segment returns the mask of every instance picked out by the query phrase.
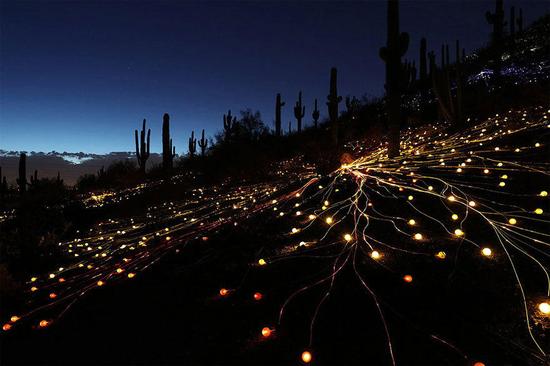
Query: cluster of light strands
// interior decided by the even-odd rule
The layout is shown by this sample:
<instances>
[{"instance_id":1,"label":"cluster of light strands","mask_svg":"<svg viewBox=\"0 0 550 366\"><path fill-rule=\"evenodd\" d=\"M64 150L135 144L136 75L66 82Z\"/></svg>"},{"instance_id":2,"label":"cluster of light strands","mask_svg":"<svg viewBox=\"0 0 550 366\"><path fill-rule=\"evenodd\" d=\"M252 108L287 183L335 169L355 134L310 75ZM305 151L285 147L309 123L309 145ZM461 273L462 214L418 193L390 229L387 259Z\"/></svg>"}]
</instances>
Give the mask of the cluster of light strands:
<instances>
[{"instance_id":1,"label":"cluster of light strands","mask_svg":"<svg viewBox=\"0 0 550 366\"><path fill-rule=\"evenodd\" d=\"M9 320L3 324L3 331L13 331L14 327L26 324L34 328L45 328L55 322L78 300L91 290L111 285L124 280L131 280L171 251L184 252L185 245L193 240L208 241L208 235L223 225L237 226L239 222L254 214L271 208L278 202L294 196L299 191L286 193L280 189L287 184L280 183L244 185L231 188L224 187L192 190L188 193L186 198L178 202L168 202L148 208L146 213L123 219L109 219L96 225L87 232L70 241L59 243L65 254L61 259L62 266L56 267L46 274L32 276L27 283L28 307L15 314L11 315ZM136 188L104 195L95 195L89 207L104 203L104 199L138 194L148 187L141 185ZM311 182L315 181L310 171L301 171L301 178ZM295 168L294 175L297 180L300 175Z\"/></svg>"},{"instance_id":2,"label":"cluster of light strands","mask_svg":"<svg viewBox=\"0 0 550 366\"><path fill-rule=\"evenodd\" d=\"M288 237L294 243L261 258L257 263L264 268L274 262L306 256L310 258L335 258L329 275L307 284L293 292L282 305L279 317L279 326L284 319L285 308L298 295L322 284L328 284L329 288L321 299L311 320L310 343L305 347L302 362L311 362L313 351L313 328L322 304L329 295L336 277L346 265L351 265L363 286L374 300L385 329L389 353L395 364L394 350L384 314L382 302L363 276L359 267L363 262L384 266L393 274L398 274L405 283L417 281L413 273L405 272L400 268L389 268L389 257L404 259L407 255L440 261L449 260L450 254L465 246L470 248L469 252L483 264L489 262L511 269L519 293L518 302L524 310L517 315L519 322L525 323L525 333L530 345L523 345L533 357L544 360L548 351L541 344L541 334L550 328L550 282L548 273L550 254L550 225L549 212L550 173L547 153L550 133L549 110L539 107L523 111L512 110L504 115L497 115L459 133L451 133L442 126L429 126L405 131L402 135L401 156L395 159L388 159L385 145L368 150L360 144L354 144L355 155L362 157L343 165L317 185L306 190L291 202L283 202L273 209L280 215L290 213L296 216L295 224L288 228ZM517 260L526 261L539 274L542 287L528 293ZM455 346L434 334L433 338L469 358ZM319 223L326 227L319 232ZM390 239L389 232L393 232L395 239Z\"/></svg>"}]
</instances>

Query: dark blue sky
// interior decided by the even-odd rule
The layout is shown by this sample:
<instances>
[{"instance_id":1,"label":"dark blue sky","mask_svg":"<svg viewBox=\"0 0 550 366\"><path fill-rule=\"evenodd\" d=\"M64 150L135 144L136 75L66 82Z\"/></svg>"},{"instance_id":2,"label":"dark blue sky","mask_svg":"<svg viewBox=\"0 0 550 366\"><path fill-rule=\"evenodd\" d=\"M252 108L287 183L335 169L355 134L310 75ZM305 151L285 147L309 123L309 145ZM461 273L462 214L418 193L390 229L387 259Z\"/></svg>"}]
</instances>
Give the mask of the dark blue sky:
<instances>
[{"instance_id":1,"label":"dark blue sky","mask_svg":"<svg viewBox=\"0 0 550 366\"><path fill-rule=\"evenodd\" d=\"M272 2L100 1L40 2L28 1L2 1L0 24L0 149L19 150L89 152L130 151L134 150L133 131L145 117L152 130L152 150L160 151L162 113L169 112L172 118L172 133L178 154L185 151L189 131L205 128L210 136L222 127L222 116L230 107L234 114L247 107L260 110L264 121L273 126L275 93L280 92L287 104L283 110L283 123L293 120L292 107L299 90L303 91L307 120L309 124L314 97L319 99L322 118L327 114L325 103L331 66L338 67L339 94L379 96L383 91L384 65L378 56L378 50L385 42L385 1L345 2ZM429 47L438 49L441 42L460 39L468 52L487 42L490 29L484 18L485 10L494 10L494 1L401 1L401 29L411 34L408 58L417 58L419 38L426 35ZM522 6L526 24L548 11L548 1L505 1L506 12L511 5Z\"/></svg>"}]
</instances>

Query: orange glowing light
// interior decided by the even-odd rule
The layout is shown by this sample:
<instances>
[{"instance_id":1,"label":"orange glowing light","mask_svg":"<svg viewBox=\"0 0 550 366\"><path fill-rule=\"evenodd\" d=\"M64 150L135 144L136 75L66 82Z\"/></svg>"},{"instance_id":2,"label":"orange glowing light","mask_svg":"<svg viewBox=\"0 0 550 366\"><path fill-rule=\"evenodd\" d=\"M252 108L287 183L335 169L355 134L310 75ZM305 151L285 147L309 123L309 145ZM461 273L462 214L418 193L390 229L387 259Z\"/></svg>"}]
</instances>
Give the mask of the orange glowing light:
<instances>
[{"instance_id":1,"label":"orange glowing light","mask_svg":"<svg viewBox=\"0 0 550 366\"><path fill-rule=\"evenodd\" d=\"M271 336L272 330L268 327L264 327L263 329L262 327L261 333L263 337L267 338Z\"/></svg>"},{"instance_id":2,"label":"orange glowing light","mask_svg":"<svg viewBox=\"0 0 550 366\"><path fill-rule=\"evenodd\" d=\"M12 328L11 324L7 323L5 324L4 324L2 328L4 331L8 331Z\"/></svg>"},{"instance_id":3,"label":"orange glowing light","mask_svg":"<svg viewBox=\"0 0 550 366\"><path fill-rule=\"evenodd\" d=\"M43 328L47 327L50 324L49 321L45 320L41 320L39 323L39 326Z\"/></svg>"},{"instance_id":4,"label":"orange glowing light","mask_svg":"<svg viewBox=\"0 0 550 366\"><path fill-rule=\"evenodd\" d=\"M404 281L408 283L411 283L413 281L413 277L410 275L405 275L403 278Z\"/></svg>"},{"instance_id":5,"label":"orange glowing light","mask_svg":"<svg viewBox=\"0 0 550 366\"><path fill-rule=\"evenodd\" d=\"M312 360L312 355L309 351L305 351L301 354L301 358L304 363L310 363Z\"/></svg>"},{"instance_id":6,"label":"orange glowing light","mask_svg":"<svg viewBox=\"0 0 550 366\"><path fill-rule=\"evenodd\" d=\"M475 362L473 366L484 366L486 365L482 362L478 361L479 362Z\"/></svg>"},{"instance_id":7,"label":"orange glowing light","mask_svg":"<svg viewBox=\"0 0 550 366\"><path fill-rule=\"evenodd\" d=\"M57 294L53 293L50 293L49 296L52 300L53 299L57 297Z\"/></svg>"},{"instance_id":8,"label":"orange glowing light","mask_svg":"<svg viewBox=\"0 0 550 366\"><path fill-rule=\"evenodd\" d=\"M219 294L222 296L227 296L229 294L229 290L225 288L223 288L219 290Z\"/></svg>"},{"instance_id":9,"label":"orange glowing light","mask_svg":"<svg viewBox=\"0 0 550 366\"><path fill-rule=\"evenodd\" d=\"M253 298L257 301L261 300L263 297L263 296L260 292L256 292L255 294L254 292Z\"/></svg>"},{"instance_id":10,"label":"orange glowing light","mask_svg":"<svg viewBox=\"0 0 550 366\"><path fill-rule=\"evenodd\" d=\"M15 315L13 315L12 317L11 315L10 321L14 323L18 321L18 320L21 318Z\"/></svg>"},{"instance_id":11,"label":"orange glowing light","mask_svg":"<svg viewBox=\"0 0 550 366\"><path fill-rule=\"evenodd\" d=\"M99 280L97 283L97 286L103 286L105 283L103 281Z\"/></svg>"}]
</instances>

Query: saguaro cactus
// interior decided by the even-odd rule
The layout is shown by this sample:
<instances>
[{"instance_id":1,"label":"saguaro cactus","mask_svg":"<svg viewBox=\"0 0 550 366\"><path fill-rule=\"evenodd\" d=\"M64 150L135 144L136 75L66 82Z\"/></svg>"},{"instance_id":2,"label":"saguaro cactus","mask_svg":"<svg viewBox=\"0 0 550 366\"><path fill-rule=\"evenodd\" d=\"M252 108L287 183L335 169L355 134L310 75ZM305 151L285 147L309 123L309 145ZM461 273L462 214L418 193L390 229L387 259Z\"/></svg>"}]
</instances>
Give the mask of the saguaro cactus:
<instances>
[{"instance_id":1,"label":"saguaro cactus","mask_svg":"<svg viewBox=\"0 0 550 366\"><path fill-rule=\"evenodd\" d=\"M228 110L228 114L227 115L223 114L223 122L224 126L225 138L227 140L231 137L231 133L233 130L234 126L236 122L236 116L232 118L231 111L232 110Z\"/></svg>"},{"instance_id":2,"label":"saguaro cactus","mask_svg":"<svg viewBox=\"0 0 550 366\"><path fill-rule=\"evenodd\" d=\"M314 104L314 109L312 113L312 117L314 122L314 127L317 128L318 124L319 116L320 118L320 113L318 109L317 103L317 99L315 99Z\"/></svg>"},{"instance_id":3,"label":"saguaro cactus","mask_svg":"<svg viewBox=\"0 0 550 366\"><path fill-rule=\"evenodd\" d=\"M494 54L494 72L496 76L500 75L501 64L502 44L504 29L506 23L504 20L505 15L503 8L503 0L496 0L495 5L495 12L493 13L487 11L485 15L487 22L493 26L493 30L491 39L492 47Z\"/></svg>"},{"instance_id":4,"label":"saguaro cactus","mask_svg":"<svg viewBox=\"0 0 550 366\"><path fill-rule=\"evenodd\" d=\"M147 139L145 138L146 120L147 119L143 119L143 124L142 129L140 135L139 142L138 139L138 129L135 130L135 136L136 156L141 173L145 173L146 163L150 155L150 135L151 131L149 128L147 134Z\"/></svg>"},{"instance_id":5,"label":"saguaro cactus","mask_svg":"<svg viewBox=\"0 0 550 366\"><path fill-rule=\"evenodd\" d=\"M275 135L277 136L281 136L281 131L282 133L281 126L281 109L285 104L286 103L281 101L281 96L279 92L276 96L275 120Z\"/></svg>"},{"instance_id":6,"label":"saguaro cactus","mask_svg":"<svg viewBox=\"0 0 550 366\"><path fill-rule=\"evenodd\" d=\"M204 156L206 151L206 149L208 145L208 141L205 137L205 131L203 128L201 138L198 143L198 144L201 149L201 156L205 157Z\"/></svg>"},{"instance_id":7,"label":"saguaro cactus","mask_svg":"<svg viewBox=\"0 0 550 366\"><path fill-rule=\"evenodd\" d=\"M337 95L337 70L334 66L332 69L331 67L330 81L329 94L327 97L327 102L329 117L331 125L331 130L332 142L335 147L338 146L338 104L342 101L342 97Z\"/></svg>"},{"instance_id":8,"label":"saguaro cactus","mask_svg":"<svg viewBox=\"0 0 550 366\"><path fill-rule=\"evenodd\" d=\"M295 104L294 109L294 115L297 121L297 129L298 133L300 133L302 129L302 119L305 115L305 106L302 106L302 93L300 90L298 100Z\"/></svg>"},{"instance_id":9,"label":"saguaro cactus","mask_svg":"<svg viewBox=\"0 0 550 366\"><path fill-rule=\"evenodd\" d=\"M20 154L19 165L19 176L16 180L17 183L19 187L19 190L20 194L24 194L26 191L27 186L26 173L26 156L25 152Z\"/></svg>"},{"instance_id":10,"label":"saguaro cactus","mask_svg":"<svg viewBox=\"0 0 550 366\"><path fill-rule=\"evenodd\" d=\"M30 184L34 186L35 185L38 183L38 173L36 169L33 176L32 174L30 177Z\"/></svg>"},{"instance_id":11,"label":"saguaro cactus","mask_svg":"<svg viewBox=\"0 0 550 366\"><path fill-rule=\"evenodd\" d=\"M428 74L427 73L427 42L425 38L422 38L420 42L419 68L419 79L421 87L426 87Z\"/></svg>"},{"instance_id":12,"label":"saguaro cactus","mask_svg":"<svg viewBox=\"0 0 550 366\"><path fill-rule=\"evenodd\" d=\"M518 27L518 31L520 34L523 30L523 17L522 8L519 9L519 14L516 20L516 23Z\"/></svg>"},{"instance_id":13,"label":"saguaro cactus","mask_svg":"<svg viewBox=\"0 0 550 366\"><path fill-rule=\"evenodd\" d=\"M400 80L399 80L401 64L401 58L408 49L409 37L407 33L400 33L399 28L399 5L398 0L388 0L387 15L387 46L380 49L380 57L386 62L386 94L387 98L386 102L388 118L389 136L388 157L395 157L399 155L400 126L401 122L400 92L399 88Z\"/></svg>"},{"instance_id":14,"label":"saguaro cactus","mask_svg":"<svg viewBox=\"0 0 550 366\"><path fill-rule=\"evenodd\" d=\"M188 141L188 146L189 154L190 158L193 158L196 152L196 148L197 142L196 138L194 138L194 131L192 131L191 136Z\"/></svg>"},{"instance_id":15,"label":"saguaro cactus","mask_svg":"<svg viewBox=\"0 0 550 366\"><path fill-rule=\"evenodd\" d=\"M172 140L170 137L170 118L168 113L165 113L163 117L162 137L163 153L163 167L165 171L171 170L173 166L173 159L175 156L175 148L172 144Z\"/></svg>"}]
</instances>

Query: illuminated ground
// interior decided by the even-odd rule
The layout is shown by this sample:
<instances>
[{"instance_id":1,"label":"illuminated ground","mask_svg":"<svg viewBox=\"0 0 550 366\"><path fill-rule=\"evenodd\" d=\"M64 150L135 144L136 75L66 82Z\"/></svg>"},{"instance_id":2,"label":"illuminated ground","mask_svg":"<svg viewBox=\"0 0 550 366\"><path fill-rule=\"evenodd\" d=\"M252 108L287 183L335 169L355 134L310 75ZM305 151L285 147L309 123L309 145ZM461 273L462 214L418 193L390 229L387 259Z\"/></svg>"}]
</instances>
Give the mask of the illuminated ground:
<instances>
[{"instance_id":1,"label":"illuminated ground","mask_svg":"<svg viewBox=\"0 0 550 366\"><path fill-rule=\"evenodd\" d=\"M548 275L550 260L550 183L549 160L550 112L547 106L514 111L477 123L463 133L448 134L443 127L428 126L404 132L401 159L387 160L384 146L365 148L361 141L350 144L350 155L341 168L327 176L318 176L298 159L278 165L279 179L270 183L232 187L210 187L182 194L180 201L164 202L131 216L104 221L72 241L60 243L67 255L47 273L30 274L24 303L4 315L3 358L6 363L173 364L187 363L296 364L303 358L319 364L503 364L543 364L550 349L550 281ZM87 206L116 205L125 200L137 199L154 185L87 198Z\"/></svg>"}]
</instances>

